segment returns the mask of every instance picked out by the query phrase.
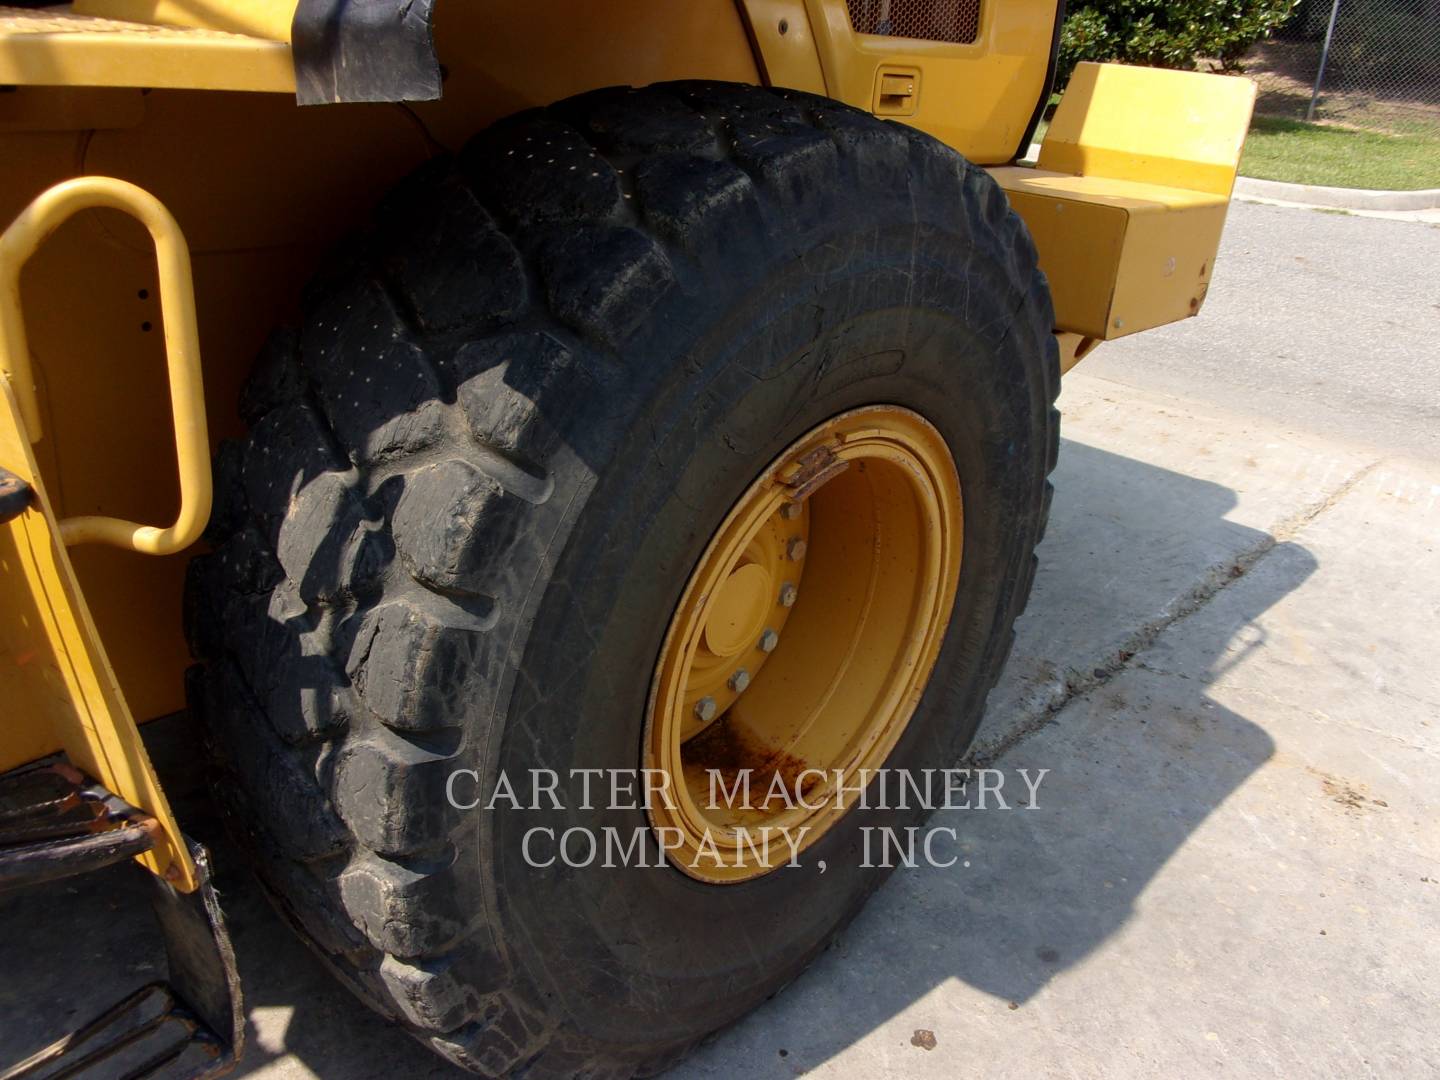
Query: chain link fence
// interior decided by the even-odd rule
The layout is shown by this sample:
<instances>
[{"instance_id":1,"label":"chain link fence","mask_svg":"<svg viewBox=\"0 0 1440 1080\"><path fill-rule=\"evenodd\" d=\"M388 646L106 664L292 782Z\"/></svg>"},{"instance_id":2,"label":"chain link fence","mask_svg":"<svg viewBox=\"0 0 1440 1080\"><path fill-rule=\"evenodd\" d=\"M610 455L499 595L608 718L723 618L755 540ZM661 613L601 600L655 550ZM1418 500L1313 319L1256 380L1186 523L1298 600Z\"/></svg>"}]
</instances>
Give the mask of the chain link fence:
<instances>
[{"instance_id":1,"label":"chain link fence","mask_svg":"<svg viewBox=\"0 0 1440 1080\"><path fill-rule=\"evenodd\" d=\"M1257 114L1312 120L1399 134L1422 133L1440 136L1440 0L1301 0L1293 16L1272 38L1257 45L1244 59L1245 72L1258 83Z\"/></svg>"}]
</instances>

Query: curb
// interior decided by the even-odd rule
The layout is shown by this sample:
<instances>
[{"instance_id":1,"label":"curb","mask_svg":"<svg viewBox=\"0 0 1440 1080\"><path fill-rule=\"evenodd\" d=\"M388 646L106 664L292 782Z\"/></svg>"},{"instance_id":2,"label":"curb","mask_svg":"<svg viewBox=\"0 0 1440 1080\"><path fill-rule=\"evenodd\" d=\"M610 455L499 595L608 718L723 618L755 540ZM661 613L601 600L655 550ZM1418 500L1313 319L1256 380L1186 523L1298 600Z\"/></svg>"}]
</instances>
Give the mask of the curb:
<instances>
[{"instance_id":1,"label":"curb","mask_svg":"<svg viewBox=\"0 0 1440 1080\"><path fill-rule=\"evenodd\" d=\"M1403 211L1426 210L1440 208L1440 189L1425 189L1410 191L1369 190L1298 184L1243 177L1236 177L1234 195L1278 200L1335 209Z\"/></svg>"},{"instance_id":2,"label":"curb","mask_svg":"<svg viewBox=\"0 0 1440 1080\"><path fill-rule=\"evenodd\" d=\"M1440 208L1425 210L1375 210L1342 208L1268 198L1254 195L1236 194L1233 201L1247 205L1279 207L1289 209L1376 219L1397 220L1424 223L1440 227Z\"/></svg>"}]
</instances>

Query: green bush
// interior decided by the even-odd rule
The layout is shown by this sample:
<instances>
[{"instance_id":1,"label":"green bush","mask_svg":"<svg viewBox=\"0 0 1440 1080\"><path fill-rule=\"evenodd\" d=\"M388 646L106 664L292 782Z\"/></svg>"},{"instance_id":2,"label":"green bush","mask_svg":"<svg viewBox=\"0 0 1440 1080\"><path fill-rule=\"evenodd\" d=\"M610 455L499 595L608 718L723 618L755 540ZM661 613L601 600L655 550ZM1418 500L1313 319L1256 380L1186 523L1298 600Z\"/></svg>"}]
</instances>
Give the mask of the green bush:
<instances>
[{"instance_id":1,"label":"green bush","mask_svg":"<svg viewBox=\"0 0 1440 1080\"><path fill-rule=\"evenodd\" d=\"M1225 71L1238 71L1240 58L1258 40L1286 21L1299 0L1091 0L1069 12L1062 29L1058 74L1062 86L1076 63L1084 60L1113 61L1190 70L1202 59L1217 60Z\"/></svg>"}]
</instances>

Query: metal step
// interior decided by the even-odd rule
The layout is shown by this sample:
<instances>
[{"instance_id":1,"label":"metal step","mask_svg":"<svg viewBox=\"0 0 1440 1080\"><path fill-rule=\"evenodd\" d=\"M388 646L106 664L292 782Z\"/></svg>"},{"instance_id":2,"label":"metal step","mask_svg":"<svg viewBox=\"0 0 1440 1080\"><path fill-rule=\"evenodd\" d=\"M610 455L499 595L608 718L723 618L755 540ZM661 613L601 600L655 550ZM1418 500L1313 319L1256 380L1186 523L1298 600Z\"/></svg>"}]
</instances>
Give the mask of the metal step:
<instances>
[{"instance_id":1,"label":"metal step","mask_svg":"<svg viewBox=\"0 0 1440 1080\"><path fill-rule=\"evenodd\" d=\"M290 92L296 88L289 42L269 40L217 29L144 23L77 13L68 4L35 8L0 5L0 86L52 85ZM237 5L242 11L250 6L263 10L269 5ZM192 5L203 15L205 5Z\"/></svg>"},{"instance_id":2,"label":"metal step","mask_svg":"<svg viewBox=\"0 0 1440 1080\"><path fill-rule=\"evenodd\" d=\"M203 846L188 841L200 885L187 894L136 864L134 870L150 881L152 905L164 935L170 981L146 984L89 1022L0 1073L0 1080L63 1080L71 1077L188 1080L220 1076L237 1062L242 1044L243 1016L235 957L211 882L208 854ZM0 777L0 890L49 882L105 867L153 848L160 824L63 761L46 761Z\"/></svg>"},{"instance_id":3,"label":"metal step","mask_svg":"<svg viewBox=\"0 0 1440 1080\"><path fill-rule=\"evenodd\" d=\"M233 1064L226 1047L178 998L168 983L157 982L146 985L82 1027L0 1073L0 1080L55 1080L101 1074L133 1080L154 1077L204 1077L217 1075Z\"/></svg>"}]
</instances>

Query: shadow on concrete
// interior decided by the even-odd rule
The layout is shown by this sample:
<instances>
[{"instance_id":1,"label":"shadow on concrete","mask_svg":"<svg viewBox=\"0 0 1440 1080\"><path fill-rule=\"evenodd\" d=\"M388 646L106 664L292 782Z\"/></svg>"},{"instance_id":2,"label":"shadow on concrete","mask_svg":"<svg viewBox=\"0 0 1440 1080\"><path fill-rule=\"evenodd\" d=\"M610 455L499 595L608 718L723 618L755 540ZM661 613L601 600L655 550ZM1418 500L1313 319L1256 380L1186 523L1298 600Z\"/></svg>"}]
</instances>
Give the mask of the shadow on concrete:
<instances>
[{"instance_id":1,"label":"shadow on concrete","mask_svg":"<svg viewBox=\"0 0 1440 1080\"><path fill-rule=\"evenodd\" d=\"M690 1075L733 1075L742 1059L746 1075L792 1076L818 1065L948 980L958 979L994 997L997 1008L1018 1007L1124 927L1147 884L1218 806L1273 754L1273 742L1256 724L1208 699L1205 682L1147 672L1142 651L1004 754L999 768L1049 768L1036 811L939 812L930 826L955 829L955 843L937 842L937 854L958 856L954 867L901 869L833 948L794 986L680 1068ZM1069 441L1062 452L1055 505L1036 592L1015 652L1038 671L1085 670L1098 659L1074 643L1120 640L1135 629L1135 610L1159 612L1175 599L1177 582L1197 583L1226 572L1226 558L1269 542L1265 535L1226 520L1236 495L1225 487ZM12 1061L163 969L159 939L145 913L145 896L129 867L0 900L0 1061ZM213 847L219 886L238 952L251 1024L242 1076L288 1054L317 1076L339 1078L450 1075L455 1072L368 1011L337 985L275 915L200 800L180 809L187 828ZM1307 553L1307 571L1274 595L1263 595L1204 647L1216 672L1234 638L1315 567ZM987 727L1036 726L1037 717L991 715ZM1138 958L1117 967L1117 977L1153 978ZM1073 628L1069 634L1046 634L1063 616Z\"/></svg>"},{"instance_id":2,"label":"shadow on concrete","mask_svg":"<svg viewBox=\"0 0 1440 1080\"><path fill-rule=\"evenodd\" d=\"M1186 647L1201 651L1207 678L1187 679L1148 670L1144 650L1128 657L1122 647L1149 618L1157 626L1173 616L1166 609L1191 587L1224 588L1236 563L1271 545L1268 535L1225 519L1237 501L1231 489L1069 441L1062 449L1052 523L1040 555L1045 571L1021 626L1013 661L1034 680L1079 680L1090 688L1067 694L1059 712L996 715L997 698L1013 707L1054 694L996 693L985 724L992 732L1033 730L994 763L1005 769L1048 769L1035 810L941 812L929 826L955 829L955 866L900 869L827 956L782 996L679 1069L683 1076L720 1076L738 1056L761 1064L750 1076L795 1076L824 1062L949 980L957 980L989 995L998 1015L1023 1007L1051 982L1121 932L1149 883L1220 805L1274 754L1274 742L1257 724L1209 699L1206 685L1258 642L1253 621L1315 571L1315 558L1295 545L1284 544L1299 571L1267 593L1251 584L1248 604L1215 636ZM1117 979L1162 980L1171 957L1121 955L1114 962ZM950 1001L937 1012L954 1017L943 1037L964 1039L965 1016ZM1104 1025L1104 1016L1056 1017L1061 1025ZM1117 669L1097 672L1117 648L1124 659ZM1090 633L1095 649L1080 650L1077 629ZM1176 557L1186 560L1185 578L1174 575ZM1176 941L1184 940L1188 927L1176 922Z\"/></svg>"}]
</instances>

